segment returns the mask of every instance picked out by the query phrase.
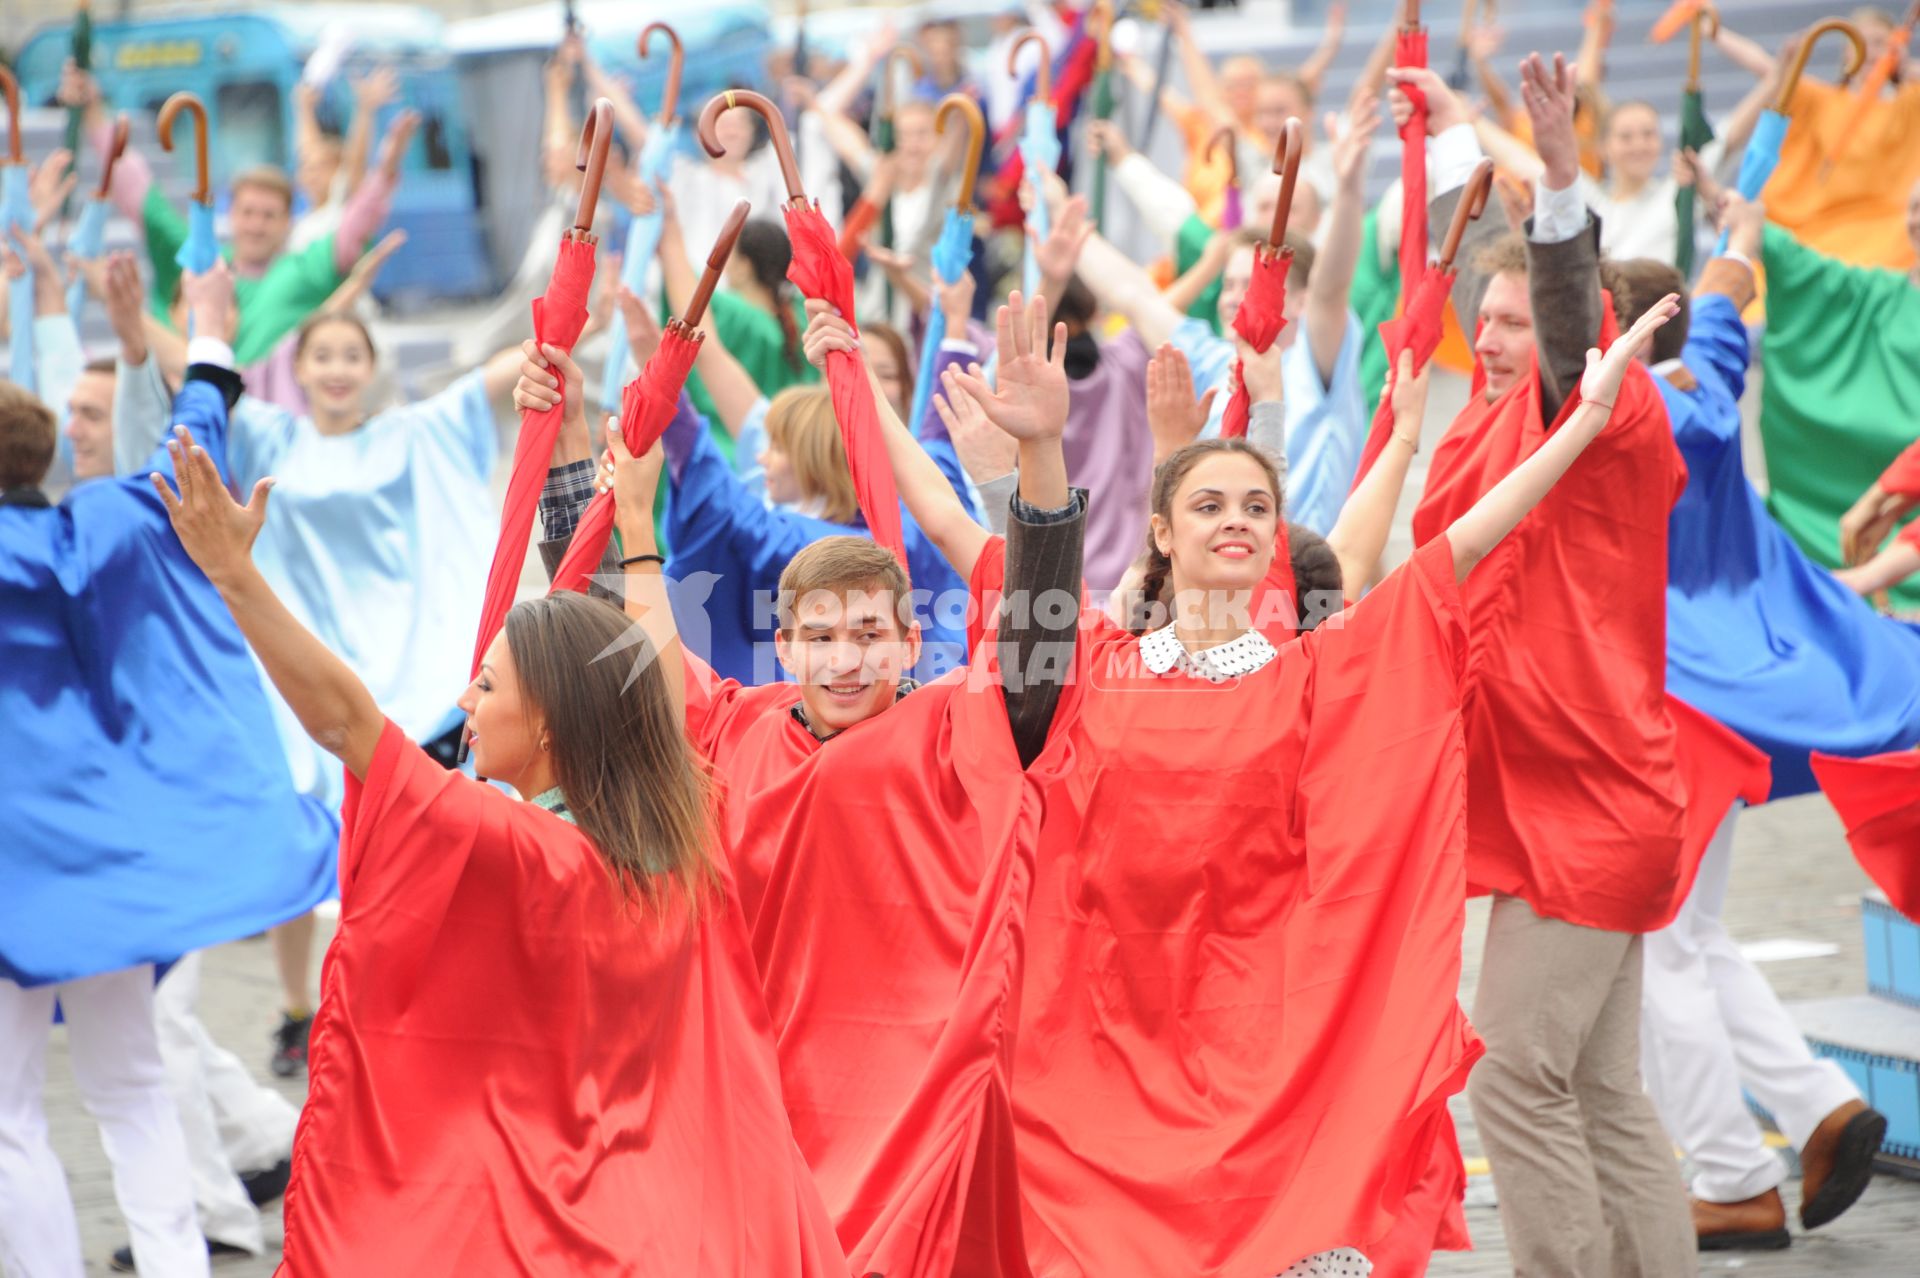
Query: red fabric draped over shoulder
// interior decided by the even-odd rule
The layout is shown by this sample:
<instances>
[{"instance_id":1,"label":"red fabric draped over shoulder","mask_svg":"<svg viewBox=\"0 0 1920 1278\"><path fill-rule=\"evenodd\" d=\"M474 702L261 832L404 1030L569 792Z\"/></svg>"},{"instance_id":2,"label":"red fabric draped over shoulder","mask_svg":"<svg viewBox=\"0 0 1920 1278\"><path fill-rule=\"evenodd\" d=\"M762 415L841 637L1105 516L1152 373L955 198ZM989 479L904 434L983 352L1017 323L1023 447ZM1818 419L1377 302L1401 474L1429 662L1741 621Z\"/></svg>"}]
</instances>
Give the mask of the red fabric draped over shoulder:
<instances>
[{"instance_id":1,"label":"red fabric draped over shoulder","mask_svg":"<svg viewBox=\"0 0 1920 1278\"><path fill-rule=\"evenodd\" d=\"M282 1272L291 1278L402 1273L791 1274L844 1278L848 1269L783 1111L772 1040L738 913L719 897L695 915L681 899L656 909L622 898L597 851L578 829L542 809L439 766L389 722L364 782L348 781L341 854L341 922L326 959L312 1042L309 1097L296 1135Z\"/></svg>"},{"instance_id":2,"label":"red fabric draped over shoulder","mask_svg":"<svg viewBox=\"0 0 1920 1278\"><path fill-rule=\"evenodd\" d=\"M1160 1273L1242 1276L1277 1272L1313 1252L1382 1239L1410 1205L1446 1131L1438 1118L1481 1050L1456 1002L1465 889L1466 753L1459 706L1467 639L1448 545L1430 544L1354 608L1290 643L1265 668L1225 685L1144 670L1135 639L1106 622L1082 634L1074 771L1049 794L1032 903L1014 1093L1027 1238L1037 1272L1064 1276Z\"/></svg>"}]
</instances>

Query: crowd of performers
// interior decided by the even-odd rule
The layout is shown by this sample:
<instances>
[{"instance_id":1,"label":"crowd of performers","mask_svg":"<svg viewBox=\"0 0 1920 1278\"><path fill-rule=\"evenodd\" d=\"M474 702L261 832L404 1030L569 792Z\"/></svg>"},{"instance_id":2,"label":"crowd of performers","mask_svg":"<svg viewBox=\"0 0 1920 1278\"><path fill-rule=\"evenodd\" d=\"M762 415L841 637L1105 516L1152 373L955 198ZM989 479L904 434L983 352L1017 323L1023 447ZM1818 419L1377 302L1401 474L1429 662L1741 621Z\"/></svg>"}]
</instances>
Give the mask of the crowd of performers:
<instances>
[{"instance_id":1,"label":"crowd of performers","mask_svg":"<svg viewBox=\"0 0 1920 1278\"><path fill-rule=\"evenodd\" d=\"M1420 1275L1434 1250L1470 1247L1450 1096L1470 1102L1516 1273L1692 1274L1698 1249L1788 1246L1785 1171L1744 1101L1759 1099L1800 1156L1799 1225L1828 1225L1862 1194L1887 1123L1805 1040L1721 923L1740 808L1824 786L1895 907L1920 916L1920 632L1887 612L1919 565L1920 295L1920 74L1891 15L1822 22L1775 57L1687 2L1666 22L1754 71L1750 97L1666 155L1656 106L1604 96L1611 7L1595 6L1578 57L1527 55L1514 86L1493 69L1498 32L1469 32L1470 97L1429 68L1417 13L1388 33L1318 143L1309 122L1342 25L1298 74L1201 54L1178 5L1162 6L1185 91L1111 46L1105 6L1012 13L971 62L951 24L878 36L839 67L781 67L801 151L774 101L748 89L648 114L570 38L548 66L545 173L566 230L527 338L419 402L395 404L364 296L396 239L376 240L416 120L371 76L346 139L303 128L299 172L243 171L215 241L203 107L168 103L162 140L197 138L199 185L183 218L80 69L62 80L89 154L20 155L3 169L11 367L0 387L0 821L0 1271L17 1278L81 1274L81 1238L41 1100L56 1014L131 1237L113 1266L170 1277L266 1248L258 1206L284 1196L286 1274ZM272 926L284 997L272 1072L308 1076L304 1110L263 1085L196 1017L201 950ZM143 233L146 257L58 251L59 214L82 170ZM1163 174L1109 117L1116 77L1181 131L1186 170ZM1770 497L1743 473L1740 400L1757 363ZM1142 266L1101 233L1108 200L1128 202L1167 260ZM1493 896L1472 1008L1458 1004L1466 899ZM1470 367L1472 394L1451 423L1427 420L1430 364ZM1384 125L1398 131L1402 178L1369 206L1364 160ZM1384 564L1395 506L1424 446L1410 557ZM337 895L340 921L312 998L313 907ZM1856 51L1844 87L1805 69L1832 32ZM102 309L116 347L89 359L75 313ZM502 437L514 440L503 511L492 494Z\"/></svg>"}]
</instances>

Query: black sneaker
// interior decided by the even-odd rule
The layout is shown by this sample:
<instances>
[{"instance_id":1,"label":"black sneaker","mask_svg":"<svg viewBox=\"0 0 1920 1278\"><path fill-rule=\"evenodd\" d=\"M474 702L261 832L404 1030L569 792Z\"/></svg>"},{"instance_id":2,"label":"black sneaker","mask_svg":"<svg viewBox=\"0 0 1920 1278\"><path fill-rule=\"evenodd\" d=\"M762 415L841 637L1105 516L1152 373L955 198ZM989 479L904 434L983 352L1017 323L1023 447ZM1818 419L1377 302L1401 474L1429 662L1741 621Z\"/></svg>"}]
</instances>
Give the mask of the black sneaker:
<instances>
[{"instance_id":1,"label":"black sneaker","mask_svg":"<svg viewBox=\"0 0 1920 1278\"><path fill-rule=\"evenodd\" d=\"M276 1077L291 1078L303 1071L307 1066L308 1044L312 1023L311 1015L296 1018L283 1012L282 1022L274 1033L275 1048L270 1060L270 1070Z\"/></svg>"},{"instance_id":2,"label":"black sneaker","mask_svg":"<svg viewBox=\"0 0 1920 1278\"><path fill-rule=\"evenodd\" d=\"M242 1248L209 1239L206 1240L210 1262L251 1257L251 1253ZM109 1267L111 1271L119 1273L137 1273L130 1244L118 1249L112 1254Z\"/></svg>"},{"instance_id":3,"label":"black sneaker","mask_svg":"<svg viewBox=\"0 0 1920 1278\"><path fill-rule=\"evenodd\" d=\"M238 1174L251 1202L256 1206L264 1206L284 1196L290 1179L290 1159L282 1159L272 1167Z\"/></svg>"}]
</instances>

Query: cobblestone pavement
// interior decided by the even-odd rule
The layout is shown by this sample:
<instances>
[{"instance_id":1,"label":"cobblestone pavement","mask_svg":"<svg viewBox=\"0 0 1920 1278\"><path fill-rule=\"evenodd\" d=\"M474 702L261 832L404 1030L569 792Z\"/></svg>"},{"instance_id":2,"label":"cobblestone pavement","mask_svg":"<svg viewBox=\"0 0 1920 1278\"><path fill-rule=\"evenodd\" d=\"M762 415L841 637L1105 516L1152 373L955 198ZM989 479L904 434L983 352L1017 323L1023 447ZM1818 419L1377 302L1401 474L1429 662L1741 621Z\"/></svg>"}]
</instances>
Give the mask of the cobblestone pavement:
<instances>
[{"instance_id":1,"label":"cobblestone pavement","mask_svg":"<svg viewBox=\"0 0 1920 1278\"><path fill-rule=\"evenodd\" d=\"M1728 903L1728 923L1742 942L1782 938L1832 943L1839 952L1829 957L1770 963L1764 969L1786 999L1860 993L1865 987L1857 902L1866 881L1845 850L1838 825L1822 797L1811 796L1768 806L1744 817L1737 835L1735 868ZM1738 1272L1756 1278L1883 1278L1920 1273L1920 1185L1882 1176L1849 1215L1815 1234L1797 1236L1793 1248L1783 1253L1702 1257L1704 1273ZM107 1273L107 1256L126 1239L112 1196L109 1172L90 1121L78 1101L65 1060L64 1030L56 1030L47 1101L56 1146L69 1172L92 1275ZM277 988L269 949L264 941L241 941L211 952L203 973L202 1016L216 1039L236 1050L265 1081L268 1030L275 1021ZM1465 1105L1456 1106L1464 1148L1473 1165L1468 1217L1479 1251L1437 1257L1431 1271L1438 1278L1509 1273L1490 1187ZM254 1261L222 1263L215 1273L240 1278L269 1275L276 1260L280 1229L277 1209L269 1212L266 1231L274 1254ZM1485 908L1478 902L1469 911L1463 1000L1468 999L1476 977ZM274 1083L297 1101L304 1089L297 1083ZM1787 1188L1790 1208L1798 1201L1796 1182Z\"/></svg>"}]
</instances>

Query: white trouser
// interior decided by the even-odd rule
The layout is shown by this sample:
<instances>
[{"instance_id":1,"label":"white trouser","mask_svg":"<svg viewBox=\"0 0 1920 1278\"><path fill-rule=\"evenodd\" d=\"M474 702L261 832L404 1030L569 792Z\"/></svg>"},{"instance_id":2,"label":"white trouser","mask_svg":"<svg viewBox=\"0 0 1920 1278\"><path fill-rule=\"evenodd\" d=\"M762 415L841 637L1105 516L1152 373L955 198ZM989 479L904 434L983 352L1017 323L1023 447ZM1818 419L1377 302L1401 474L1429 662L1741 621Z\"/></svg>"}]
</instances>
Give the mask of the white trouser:
<instances>
[{"instance_id":1,"label":"white trouser","mask_svg":"<svg viewBox=\"0 0 1920 1278\"><path fill-rule=\"evenodd\" d=\"M1770 1111L1784 1136L1799 1150L1825 1116L1860 1094L1836 1063L1816 1059L1764 976L1741 953L1722 923L1738 804L1727 815L1705 853L1695 885L1672 925L1646 937L1642 1016L1643 1073L1663 1124L1697 1169L1691 1192L1704 1202L1741 1202L1777 1187L1786 1177L1785 1165L1767 1146L1742 1094L1743 1087Z\"/></svg>"},{"instance_id":2,"label":"white trouser","mask_svg":"<svg viewBox=\"0 0 1920 1278\"><path fill-rule=\"evenodd\" d=\"M270 1168L289 1155L298 1113L280 1094L258 1083L233 1054L216 1044L196 1015L202 955L194 952L177 963L162 980L155 998L156 1026L168 1085L179 1111L193 1178L193 1188L201 1229L208 1238L260 1255L266 1249L261 1220L236 1173Z\"/></svg>"},{"instance_id":3,"label":"white trouser","mask_svg":"<svg viewBox=\"0 0 1920 1278\"><path fill-rule=\"evenodd\" d=\"M26 989L0 978L0 1267L12 1278L80 1278L83 1266L78 1226L63 1170L52 1149L43 1106L46 1054L56 998L65 1013L71 1062L82 1100L97 1124L112 1173L116 1199L129 1229L136 1264L144 1278L204 1278L209 1272L207 1250L195 1220L187 1158L180 1123L166 1085L154 1028L152 965L143 965L60 985Z\"/></svg>"}]
</instances>

